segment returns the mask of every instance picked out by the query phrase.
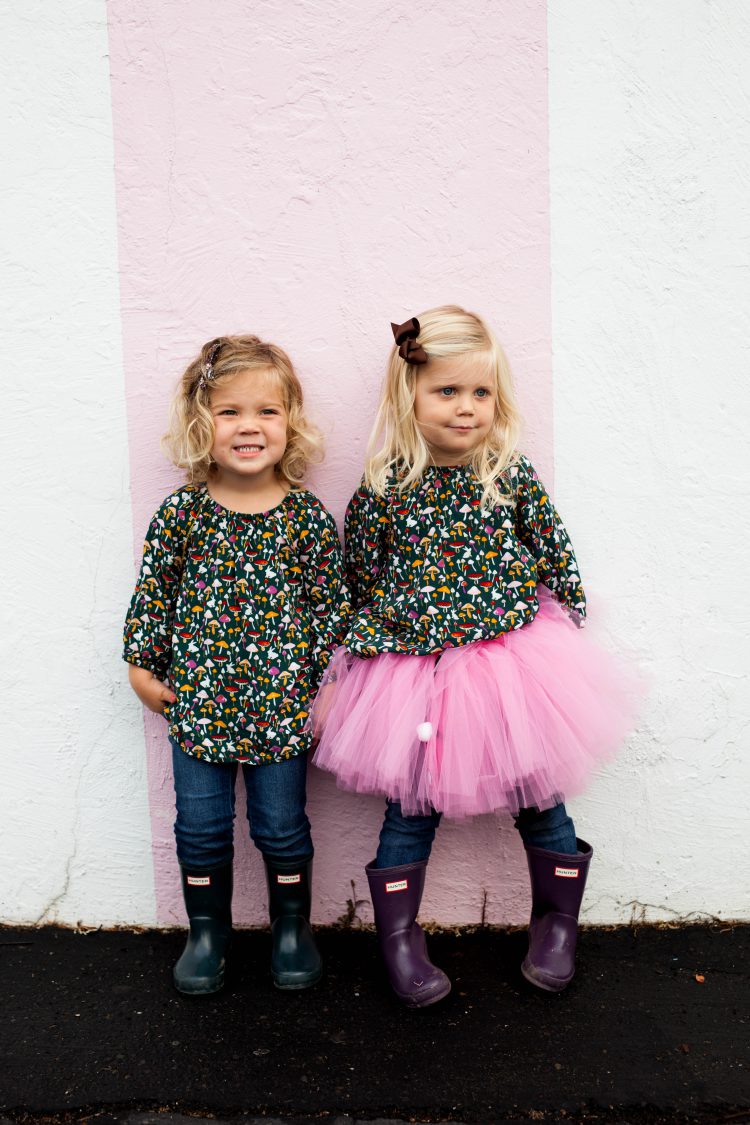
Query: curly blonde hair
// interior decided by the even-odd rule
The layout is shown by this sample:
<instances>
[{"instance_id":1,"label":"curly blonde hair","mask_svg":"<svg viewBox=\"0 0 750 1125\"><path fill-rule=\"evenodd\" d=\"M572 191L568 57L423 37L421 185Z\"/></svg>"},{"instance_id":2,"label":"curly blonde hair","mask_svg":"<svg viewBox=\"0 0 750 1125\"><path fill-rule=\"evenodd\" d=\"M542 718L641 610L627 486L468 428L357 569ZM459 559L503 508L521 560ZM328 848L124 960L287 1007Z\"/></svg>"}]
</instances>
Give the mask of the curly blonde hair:
<instances>
[{"instance_id":1,"label":"curly blonde hair","mask_svg":"<svg viewBox=\"0 0 750 1125\"><path fill-rule=\"evenodd\" d=\"M275 468L278 476L292 488L301 486L309 464L319 461L322 457L323 439L317 428L309 422L305 414L302 388L290 359L282 349L253 335L218 337L204 344L199 355L189 364L182 377L172 402L170 427L163 439L163 447L174 464L185 471L189 483L202 483L209 479L212 465L211 454L215 433L210 406L212 389L226 384L239 374L249 371L273 372L278 382L287 416L287 444L282 459Z\"/></svg>"},{"instance_id":2,"label":"curly blonde hair","mask_svg":"<svg viewBox=\"0 0 750 1125\"><path fill-rule=\"evenodd\" d=\"M473 454L470 464L483 490L482 501L484 507L514 503L510 489L503 491L500 484L508 485L507 471L516 459L521 420L516 403L509 363L501 346L488 326L479 316L455 305L445 305L418 314L420 330L416 343L431 357L439 358L477 353L477 359L485 358L495 394L495 416L489 433ZM404 361L395 345L389 359L379 410L370 437L365 474L366 483L379 495L384 495L396 478L399 491L409 490L418 483L424 470L432 463L429 448L416 423L414 409L416 381L420 367Z\"/></svg>"}]
</instances>

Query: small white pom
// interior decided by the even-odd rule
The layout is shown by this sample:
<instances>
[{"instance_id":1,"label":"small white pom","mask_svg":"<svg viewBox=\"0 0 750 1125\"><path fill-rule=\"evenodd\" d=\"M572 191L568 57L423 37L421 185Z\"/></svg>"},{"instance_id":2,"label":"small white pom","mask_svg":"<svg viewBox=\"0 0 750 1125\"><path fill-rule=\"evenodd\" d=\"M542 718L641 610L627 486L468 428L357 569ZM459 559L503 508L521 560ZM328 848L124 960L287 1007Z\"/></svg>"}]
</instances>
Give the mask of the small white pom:
<instances>
[{"instance_id":1,"label":"small white pom","mask_svg":"<svg viewBox=\"0 0 750 1125\"><path fill-rule=\"evenodd\" d=\"M417 734L420 741L424 742L428 742L432 736L433 732L433 725L429 722L422 722L417 727Z\"/></svg>"}]
</instances>

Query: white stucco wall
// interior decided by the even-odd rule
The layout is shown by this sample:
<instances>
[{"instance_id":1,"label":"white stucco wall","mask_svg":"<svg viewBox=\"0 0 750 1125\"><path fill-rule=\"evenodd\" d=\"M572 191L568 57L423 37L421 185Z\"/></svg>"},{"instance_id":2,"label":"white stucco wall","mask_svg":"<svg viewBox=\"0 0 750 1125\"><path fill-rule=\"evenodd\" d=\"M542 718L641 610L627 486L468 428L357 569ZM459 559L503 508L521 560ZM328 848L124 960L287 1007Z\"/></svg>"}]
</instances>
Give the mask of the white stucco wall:
<instances>
[{"instance_id":1,"label":"white stucco wall","mask_svg":"<svg viewBox=\"0 0 750 1125\"><path fill-rule=\"evenodd\" d=\"M750 841L747 831L747 796L750 791L750 632L741 590L750 546L747 422L750 410L750 137L748 53L750 46L750 8L740 0L673 0L657 4L611 0L570 5L554 0L549 4L552 245L556 500L566 515L594 597L606 606L606 628L635 654L652 683L642 726L621 757L573 807L598 847L597 863L587 896L587 919L602 922L627 918L750 918Z\"/></svg>"},{"instance_id":2,"label":"white stucco wall","mask_svg":"<svg viewBox=\"0 0 750 1125\"><path fill-rule=\"evenodd\" d=\"M620 757L572 807L580 829L597 847L584 917L591 922L719 917L750 919L746 795L750 787L748 614L740 598L749 541L746 513L749 390L750 142L749 11L743 0L589 0L575 5L549 0L550 133L556 500L570 527L605 640L623 645L642 665L652 684L642 723ZM83 0L57 10L37 1L0 16L11 108L2 121L4 220L2 315L5 399L3 415L3 781L0 800L4 861L0 873L0 922L149 923L156 917L142 722L119 661L118 631L133 579L106 18L104 0ZM470 921L481 881L505 873L509 921L523 916L523 874L505 831L494 861L495 826L485 817L466 844L464 824L442 828L431 896L437 920L455 889ZM371 846L352 841L352 867L357 879ZM459 834L463 842L456 863L445 862Z\"/></svg>"},{"instance_id":3,"label":"white stucco wall","mask_svg":"<svg viewBox=\"0 0 750 1125\"><path fill-rule=\"evenodd\" d=\"M0 875L0 920L33 923L53 921L106 925L154 918L151 847L140 713L129 693L111 641L121 630L122 608L132 584L132 534L123 387L106 12L100 0L86 0L56 8L37 1L21 6L3 6L0 25L9 108L2 117L3 281L0 292L3 345L3 537L2 784L0 818L4 857Z\"/></svg>"}]
</instances>

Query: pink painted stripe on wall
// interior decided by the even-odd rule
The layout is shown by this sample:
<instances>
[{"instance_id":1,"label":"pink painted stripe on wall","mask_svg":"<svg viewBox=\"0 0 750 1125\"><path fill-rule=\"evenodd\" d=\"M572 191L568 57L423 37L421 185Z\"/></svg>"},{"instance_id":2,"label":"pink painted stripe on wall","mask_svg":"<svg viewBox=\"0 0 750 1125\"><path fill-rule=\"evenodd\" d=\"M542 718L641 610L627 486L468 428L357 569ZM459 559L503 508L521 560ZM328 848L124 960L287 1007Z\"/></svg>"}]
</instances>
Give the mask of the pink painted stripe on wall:
<instances>
[{"instance_id":1,"label":"pink painted stripe on wall","mask_svg":"<svg viewBox=\"0 0 750 1125\"><path fill-rule=\"evenodd\" d=\"M221 332L252 331L285 345L298 365L312 412L328 436L329 456L315 486L338 517L357 480L390 339L389 323L441 302L458 302L486 314L509 350L528 424L526 445L548 478L551 474L550 298L546 0L456 5L455 0L419 0L405 10L402 4L257 3L155 0L145 10L121 0L109 0L122 305L136 556L151 512L178 478L158 453L171 389L182 368L204 339ZM379 803L342 796L315 777L311 801L318 855L317 916L331 922L342 912L356 865L369 854L380 815ZM150 789L159 920L182 919L173 849L171 777L162 723L147 723ZM238 829L238 848L243 854L237 912L239 921L260 922L264 918L261 868ZM468 920L474 901L450 886L450 873L462 856L448 861L432 892L432 913L443 922ZM485 827L468 825L454 846L471 850ZM351 849L340 848L342 830L350 834Z\"/></svg>"}]
</instances>

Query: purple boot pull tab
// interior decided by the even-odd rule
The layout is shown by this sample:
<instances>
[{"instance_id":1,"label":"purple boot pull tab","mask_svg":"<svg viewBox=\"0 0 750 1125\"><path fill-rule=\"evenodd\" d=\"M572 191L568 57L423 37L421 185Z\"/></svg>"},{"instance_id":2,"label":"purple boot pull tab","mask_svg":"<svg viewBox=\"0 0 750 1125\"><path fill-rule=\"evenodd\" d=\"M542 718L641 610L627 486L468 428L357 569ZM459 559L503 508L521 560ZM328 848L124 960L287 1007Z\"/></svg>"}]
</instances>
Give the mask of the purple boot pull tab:
<instances>
[{"instance_id":1,"label":"purple boot pull tab","mask_svg":"<svg viewBox=\"0 0 750 1125\"><path fill-rule=\"evenodd\" d=\"M593 850L584 840L577 839L577 855L557 853L534 847L526 847L532 894L532 910L529 929L529 951L522 965L522 974L529 982L546 991L559 992L568 985L575 973L575 956L577 940L578 918Z\"/></svg>"},{"instance_id":2,"label":"purple boot pull tab","mask_svg":"<svg viewBox=\"0 0 750 1125\"><path fill-rule=\"evenodd\" d=\"M366 869L373 904L380 947L392 987L400 999L410 1008L421 1008L435 1003L450 993L451 983L447 976L429 960L424 932L416 921L423 892L427 861L384 869L375 868L371 863Z\"/></svg>"}]
</instances>

